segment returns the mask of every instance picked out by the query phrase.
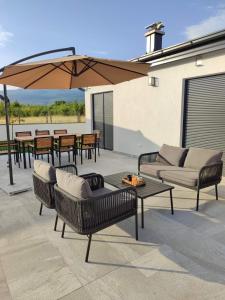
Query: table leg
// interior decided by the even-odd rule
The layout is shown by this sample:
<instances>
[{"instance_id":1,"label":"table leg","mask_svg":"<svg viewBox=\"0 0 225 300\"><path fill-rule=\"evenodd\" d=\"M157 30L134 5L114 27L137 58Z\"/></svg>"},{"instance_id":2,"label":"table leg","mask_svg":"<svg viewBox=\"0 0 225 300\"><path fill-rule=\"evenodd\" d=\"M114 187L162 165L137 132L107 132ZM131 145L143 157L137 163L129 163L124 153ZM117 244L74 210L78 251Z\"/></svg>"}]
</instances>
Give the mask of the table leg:
<instances>
[{"instance_id":1,"label":"table leg","mask_svg":"<svg viewBox=\"0 0 225 300\"><path fill-rule=\"evenodd\" d=\"M142 226L141 224L142 228L144 228L144 207L143 198L141 198L141 222Z\"/></svg>"},{"instance_id":2,"label":"table leg","mask_svg":"<svg viewBox=\"0 0 225 300\"><path fill-rule=\"evenodd\" d=\"M22 147L23 155L24 169L26 169L27 168L26 163L26 157L25 148L25 144L26 143L22 142Z\"/></svg>"},{"instance_id":3,"label":"table leg","mask_svg":"<svg viewBox=\"0 0 225 300\"><path fill-rule=\"evenodd\" d=\"M170 195L171 209L171 214L174 214L173 203L172 190L171 188L170 190Z\"/></svg>"}]
</instances>

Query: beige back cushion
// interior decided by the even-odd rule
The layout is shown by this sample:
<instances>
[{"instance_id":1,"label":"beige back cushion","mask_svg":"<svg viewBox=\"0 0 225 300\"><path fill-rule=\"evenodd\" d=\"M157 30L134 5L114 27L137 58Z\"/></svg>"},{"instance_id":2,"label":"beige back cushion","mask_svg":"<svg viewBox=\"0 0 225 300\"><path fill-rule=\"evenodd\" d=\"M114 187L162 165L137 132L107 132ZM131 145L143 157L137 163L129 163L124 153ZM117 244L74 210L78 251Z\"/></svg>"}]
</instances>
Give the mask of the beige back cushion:
<instances>
[{"instance_id":1,"label":"beige back cushion","mask_svg":"<svg viewBox=\"0 0 225 300\"><path fill-rule=\"evenodd\" d=\"M202 168L204 166L217 163L220 162L223 154L223 152L215 150L206 149L200 148L194 148L190 147L184 163L184 167L198 170Z\"/></svg>"},{"instance_id":2,"label":"beige back cushion","mask_svg":"<svg viewBox=\"0 0 225 300\"><path fill-rule=\"evenodd\" d=\"M182 166L187 152L187 149L179 147L172 146L164 144L163 144L156 159L156 161L161 163L164 164L176 166Z\"/></svg>"},{"instance_id":3,"label":"beige back cushion","mask_svg":"<svg viewBox=\"0 0 225 300\"><path fill-rule=\"evenodd\" d=\"M84 200L88 198L92 197L92 192L89 184L86 180L81 177L72 174L61 170L60 169L56 169L56 175L57 183L58 187L80 200Z\"/></svg>"},{"instance_id":4,"label":"beige back cushion","mask_svg":"<svg viewBox=\"0 0 225 300\"><path fill-rule=\"evenodd\" d=\"M49 182L56 182L56 177L55 168L48 163L44 161L38 160L34 160L34 169L35 173Z\"/></svg>"}]
</instances>

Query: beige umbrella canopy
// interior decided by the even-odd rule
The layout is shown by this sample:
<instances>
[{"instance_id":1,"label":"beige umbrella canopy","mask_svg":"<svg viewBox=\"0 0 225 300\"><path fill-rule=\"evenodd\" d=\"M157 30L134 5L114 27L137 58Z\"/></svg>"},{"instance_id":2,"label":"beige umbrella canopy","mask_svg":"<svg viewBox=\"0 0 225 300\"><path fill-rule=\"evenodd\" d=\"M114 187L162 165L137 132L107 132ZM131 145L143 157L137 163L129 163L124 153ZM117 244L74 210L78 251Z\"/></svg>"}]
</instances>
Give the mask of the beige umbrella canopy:
<instances>
[{"instance_id":1,"label":"beige umbrella canopy","mask_svg":"<svg viewBox=\"0 0 225 300\"><path fill-rule=\"evenodd\" d=\"M149 64L143 63L114 60L104 59L86 56L74 55L63 57L33 62L31 63L10 65L4 68L2 75L0 77L0 84L5 84L27 89L66 89L87 87L121 83L122 82L141 77L146 76L149 70Z\"/></svg>"}]
</instances>

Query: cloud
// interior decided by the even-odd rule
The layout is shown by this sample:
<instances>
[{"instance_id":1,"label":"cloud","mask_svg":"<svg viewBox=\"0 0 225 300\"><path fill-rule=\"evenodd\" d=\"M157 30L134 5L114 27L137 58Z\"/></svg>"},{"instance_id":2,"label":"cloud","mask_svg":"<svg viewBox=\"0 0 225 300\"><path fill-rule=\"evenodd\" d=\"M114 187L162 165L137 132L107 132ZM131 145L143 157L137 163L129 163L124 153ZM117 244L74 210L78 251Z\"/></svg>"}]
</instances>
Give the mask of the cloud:
<instances>
[{"instance_id":1,"label":"cloud","mask_svg":"<svg viewBox=\"0 0 225 300\"><path fill-rule=\"evenodd\" d=\"M13 34L13 33L6 31L1 27L3 26L0 26L0 47L5 47L7 43L8 42L9 42L14 35Z\"/></svg>"},{"instance_id":2,"label":"cloud","mask_svg":"<svg viewBox=\"0 0 225 300\"><path fill-rule=\"evenodd\" d=\"M213 16L211 16L197 24L189 26L185 29L185 34L188 39L192 39L199 36L208 34L209 33L220 30L225 29L225 8L223 7L222 7L216 11L218 12Z\"/></svg>"}]
</instances>

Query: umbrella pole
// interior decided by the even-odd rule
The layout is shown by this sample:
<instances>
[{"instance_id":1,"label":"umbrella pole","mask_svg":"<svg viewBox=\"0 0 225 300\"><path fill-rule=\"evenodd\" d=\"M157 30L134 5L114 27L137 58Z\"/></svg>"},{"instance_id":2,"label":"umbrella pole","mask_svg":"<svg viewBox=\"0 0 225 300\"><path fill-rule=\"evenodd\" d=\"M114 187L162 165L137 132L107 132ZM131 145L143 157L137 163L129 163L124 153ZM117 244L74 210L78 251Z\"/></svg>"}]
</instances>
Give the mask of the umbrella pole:
<instances>
[{"instance_id":1,"label":"umbrella pole","mask_svg":"<svg viewBox=\"0 0 225 300\"><path fill-rule=\"evenodd\" d=\"M7 96L7 89L6 85L3 85L4 94L5 110L6 129L7 138L8 148L8 155L9 173L10 185L12 185L14 184L13 179L12 160L11 157L11 153L10 136L9 119L9 100Z\"/></svg>"}]
</instances>

